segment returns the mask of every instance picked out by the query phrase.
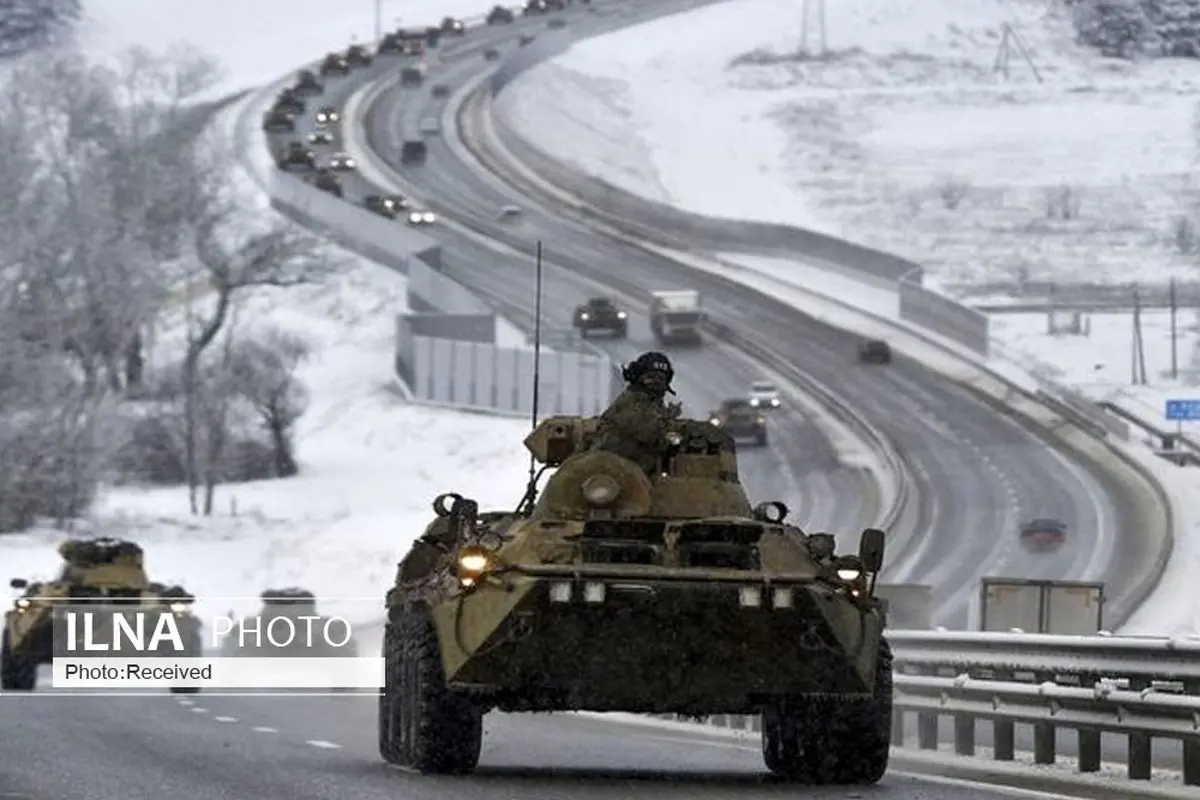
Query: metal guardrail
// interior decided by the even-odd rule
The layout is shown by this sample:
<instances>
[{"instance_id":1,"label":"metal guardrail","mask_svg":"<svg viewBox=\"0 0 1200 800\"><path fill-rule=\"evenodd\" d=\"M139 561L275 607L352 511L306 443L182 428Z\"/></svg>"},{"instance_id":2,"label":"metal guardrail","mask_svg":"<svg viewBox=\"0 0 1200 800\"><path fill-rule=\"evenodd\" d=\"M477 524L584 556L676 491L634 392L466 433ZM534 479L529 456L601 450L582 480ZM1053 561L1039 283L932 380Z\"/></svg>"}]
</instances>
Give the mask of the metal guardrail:
<instances>
[{"instance_id":1,"label":"metal guardrail","mask_svg":"<svg viewBox=\"0 0 1200 800\"><path fill-rule=\"evenodd\" d=\"M888 631L894 657L892 746L907 747L908 719L916 716L916 749L938 750L941 717L951 717L954 753L964 756L975 756L978 724L990 723L993 760L1014 761L1017 750L1017 725L1031 726L1033 763L1048 766L1057 762L1058 732L1075 733L1079 772L1098 773L1102 764L1102 733L1127 737L1127 777L1140 781L1151 780L1154 740L1174 740L1182 743L1182 781L1185 786L1200 786L1200 639L926 631ZM719 714L700 724L755 732L761 728L758 718Z\"/></svg>"}]
</instances>

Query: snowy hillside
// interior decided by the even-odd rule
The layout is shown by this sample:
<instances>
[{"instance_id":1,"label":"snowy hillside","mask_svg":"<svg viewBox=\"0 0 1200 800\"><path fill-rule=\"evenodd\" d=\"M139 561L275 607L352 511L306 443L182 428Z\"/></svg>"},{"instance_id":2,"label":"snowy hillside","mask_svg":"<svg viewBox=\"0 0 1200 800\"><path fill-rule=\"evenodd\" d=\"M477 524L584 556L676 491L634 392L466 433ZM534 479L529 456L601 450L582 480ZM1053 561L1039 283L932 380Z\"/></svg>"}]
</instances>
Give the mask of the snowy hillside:
<instances>
[{"instance_id":1,"label":"snowy hillside","mask_svg":"<svg viewBox=\"0 0 1200 800\"><path fill-rule=\"evenodd\" d=\"M683 207L719 215L795 223L890 250L927 264L935 279L950 284L1017 276L1046 279L1129 280L1132 260L1140 280L1193 275L1195 210L1193 109L1200 61L1107 59L1075 43L1075 31L1064 5L1037 0L854 0L826 4L826 52L820 56L819 26L811 21L804 41L803 5L787 0L739 0L588 41L522 80L501 99L501 110L530 133L569 130L572 136L546 137L545 147L657 200L667 196Z\"/></svg>"}]
</instances>

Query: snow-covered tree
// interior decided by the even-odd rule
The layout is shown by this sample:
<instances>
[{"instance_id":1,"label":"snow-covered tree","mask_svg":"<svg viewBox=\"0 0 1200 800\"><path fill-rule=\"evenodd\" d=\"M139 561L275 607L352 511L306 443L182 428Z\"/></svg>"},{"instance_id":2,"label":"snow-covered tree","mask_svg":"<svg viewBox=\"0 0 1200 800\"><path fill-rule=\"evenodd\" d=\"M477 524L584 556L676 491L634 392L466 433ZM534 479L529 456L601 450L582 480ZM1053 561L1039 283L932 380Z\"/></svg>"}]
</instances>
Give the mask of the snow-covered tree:
<instances>
[{"instance_id":1,"label":"snow-covered tree","mask_svg":"<svg viewBox=\"0 0 1200 800\"><path fill-rule=\"evenodd\" d=\"M1079 42L1099 49L1104 55L1112 57L1130 58L1141 50L1149 32L1149 23L1142 5L1134 0L1088 0L1076 4L1073 9L1073 18Z\"/></svg>"},{"instance_id":2,"label":"snow-covered tree","mask_svg":"<svg viewBox=\"0 0 1200 800\"><path fill-rule=\"evenodd\" d=\"M82 12L81 0L0 0L0 55L19 55L39 47L63 41L72 31Z\"/></svg>"}]
</instances>

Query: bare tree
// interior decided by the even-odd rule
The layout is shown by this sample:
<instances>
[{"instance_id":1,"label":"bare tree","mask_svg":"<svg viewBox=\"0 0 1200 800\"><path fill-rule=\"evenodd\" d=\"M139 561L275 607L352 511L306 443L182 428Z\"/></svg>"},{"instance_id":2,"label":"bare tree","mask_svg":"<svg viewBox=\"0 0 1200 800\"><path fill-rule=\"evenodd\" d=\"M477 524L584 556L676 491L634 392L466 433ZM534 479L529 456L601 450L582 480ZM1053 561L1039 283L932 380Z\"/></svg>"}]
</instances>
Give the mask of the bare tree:
<instances>
[{"instance_id":1,"label":"bare tree","mask_svg":"<svg viewBox=\"0 0 1200 800\"><path fill-rule=\"evenodd\" d=\"M271 441L276 478L295 476L299 468L295 457L292 433L295 424L306 409L309 399L308 392L295 373L310 354L309 344L303 338L279 329L269 328L255 337L242 341L237 348L232 364L235 390L247 401Z\"/></svg>"}]
</instances>

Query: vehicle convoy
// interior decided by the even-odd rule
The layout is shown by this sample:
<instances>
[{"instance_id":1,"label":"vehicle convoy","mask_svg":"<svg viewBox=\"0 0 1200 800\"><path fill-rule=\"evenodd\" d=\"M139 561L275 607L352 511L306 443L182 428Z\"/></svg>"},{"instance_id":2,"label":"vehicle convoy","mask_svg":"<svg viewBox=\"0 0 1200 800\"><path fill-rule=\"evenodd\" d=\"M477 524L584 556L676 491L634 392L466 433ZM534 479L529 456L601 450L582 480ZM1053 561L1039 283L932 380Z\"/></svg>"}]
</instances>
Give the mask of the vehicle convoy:
<instances>
[{"instance_id":1,"label":"vehicle convoy","mask_svg":"<svg viewBox=\"0 0 1200 800\"><path fill-rule=\"evenodd\" d=\"M748 400L751 406L758 409L767 410L773 410L781 407L782 401L779 389L772 381L756 381L751 384Z\"/></svg>"},{"instance_id":2,"label":"vehicle convoy","mask_svg":"<svg viewBox=\"0 0 1200 800\"><path fill-rule=\"evenodd\" d=\"M201 622L190 610L195 598L180 586L168 586L150 581L144 567L144 550L131 541L103 537L64 541L57 550L64 563L56 580L33 582L19 578L11 579L10 587L24 592L5 614L0 653L0 689L7 691L34 691L38 665L51 663L56 651L81 649L85 643L68 642L69 633L64 624L55 625L67 610L85 610L93 614L90 641L107 643L110 653L135 653L144 658L147 651L135 649L128 641L112 635L114 614L132 612L148 613L150 618L142 621L148 637L160 627L160 615L168 615L170 625L162 625L164 632L170 631L172 639L160 643L153 655L175 658L190 658L202 656ZM172 693L193 693L198 687L172 686ZM135 620L126 620L127 626L136 627Z\"/></svg>"},{"instance_id":3,"label":"vehicle convoy","mask_svg":"<svg viewBox=\"0 0 1200 800\"><path fill-rule=\"evenodd\" d=\"M1023 524L1020 529L1020 539L1022 544L1026 549L1036 552L1046 552L1058 550L1065 542L1067 527L1063 521L1051 518L1040 518L1031 520Z\"/></svg>"},{"instance_id":4,"label":"vehicle convoy","mask_svg":"<svg viewBox=\"0 0 1200 800\"><path fill-rule=\"evenodd\" d=\"M650 325L656 339L663 344L699 344L702 340L700 328L706 316L702 308L699 293L693 290L672 290L651 292Z\"/></svg>"},{"instance_id":5,"label":"vehicle convoy","mask_svg":"<svg viewBox=\"0 0 1200 800\"><path fill-rule=\"evenodd\" d=\"M759 446L768 445L767 421L763 413L748 400L739 398L726 400L710 414L709 420L710 424L723 430L736 440L741 439L751 439Z\"/></svg>"},{"instance_id":6,"label":"vehicle convoy","mask_svg":"<svg viewBox=\"0 0 1200 800\"><path fill-rule=\"evenodd\" d=\"M762 714L763 757L770 772L817 785L875 783L887 769L891 728L892 658L883 635L886 611L874 588L883 561L884 533L870 528L861 534L858 554L838 556L833 534L807 533L787 520L787 506L776 501L752 505L739 479L735 443L705 420L673 420L660 449L661 469L650 478L640 465L606 450L592 449L601 419L560 416L544 420L524 441L535 461L543 465L516 511L480 511L476 502L451 492L434 499L435 518L398 565L395 585L387 594L388 619L384 633L385 685L379 701L378 745L384 761L426 773L469 773L479 760L484 713L582 710L685 715ZM554 471L538 496L538 478L549 468Z\"/></svg>"},{"instance_id":7,"label":"vehicle convoy","mask_svg":"<svg viewBox=\"0 0 1200 800\"><path fill-rule=\"evenodd\" d=\"M221 637L219 648L222 656L237 657L309 657L313 658L354 657L358 655L357 643L351 638L343 646L337 646L343 637L349 634L344 625L330 625L339 629L325 635L325 623L335 619L318 613L316 594L300 587L288 587L280 589L269 589L261 593L262 607L254 617L241 619L232 630ZM302 635L288 636L293 631L300 631ZM316 631L316 635L307 635L308 630ZM279 634L266 635L278 629ZM275 620L285 620L282 624Z\"/></svg>"},{"instance_id":8,"label":"vehicle convoy","mask_svg":"<svg viewBox=\"0 0 1200 800\"><path fill-rule=\"evenodd\" d=\"M586 303L576 307L573 317L573 324L583 338L587 338L593 331L602 331L610 333L616 338L623 339L628 336L628 314L616 306L612 299L605 297L590 298Z\"/></svg>"}]
</instances>

